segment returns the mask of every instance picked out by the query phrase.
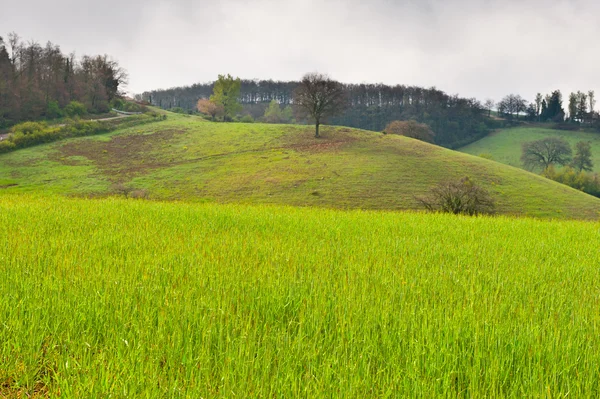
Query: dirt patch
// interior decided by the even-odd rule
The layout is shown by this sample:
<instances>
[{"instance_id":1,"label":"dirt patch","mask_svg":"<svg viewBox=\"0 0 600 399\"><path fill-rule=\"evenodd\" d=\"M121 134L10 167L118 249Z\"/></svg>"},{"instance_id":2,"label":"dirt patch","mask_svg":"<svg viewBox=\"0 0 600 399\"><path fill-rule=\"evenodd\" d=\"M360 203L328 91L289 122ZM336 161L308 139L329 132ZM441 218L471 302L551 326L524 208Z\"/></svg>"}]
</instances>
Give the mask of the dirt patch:
<instances>
[{"instance_id":1,"label":"dirt patch","mask_svg":"<svg viewBox=\"0 0 600 399\"><path fill-rule=\"evenodd\" d=\"M16 183L12 183L10 184L6 184L0 185L0 189L6 189L12 187L18 186L18 184Z\"/></svg>"},{"instance_id":2,"label":"dirt patch","mask_svg":"<svg viewBox=\"0 0 600 399\"><path fill-rule=\"evenodd\" d=\"M109 142L89 140L66 143L60 146L57 152L49 157L55 161L65 165L79 164L72 157L83 157L93 161L96 167L114 183L122 182L155 169L170 165L175 159L162 159L157 156L155 150L157 145L164 144L185 131L172 129L162 131L152 134L133 134L113 137Z\"/></svg>"}]
</instances>

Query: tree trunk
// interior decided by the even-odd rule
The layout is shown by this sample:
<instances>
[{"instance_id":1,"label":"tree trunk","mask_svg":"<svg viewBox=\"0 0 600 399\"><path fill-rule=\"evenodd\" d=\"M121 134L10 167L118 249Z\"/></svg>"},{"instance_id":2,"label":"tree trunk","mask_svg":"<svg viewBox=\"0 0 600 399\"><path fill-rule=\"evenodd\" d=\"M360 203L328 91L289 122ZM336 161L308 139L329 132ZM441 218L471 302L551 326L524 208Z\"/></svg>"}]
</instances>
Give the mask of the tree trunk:
<instances>
[{"instance_id":1,"label":"tree trunk","mask_svg":"<svg viewBox=\"0 0 600 399\"><path fill-rule=\"evenodd\" d=\"M320 123L317 119L316 124L316 130L315 137L318 138L320 137L319 133L319 129Z\"/></svg>"}]
</instances>

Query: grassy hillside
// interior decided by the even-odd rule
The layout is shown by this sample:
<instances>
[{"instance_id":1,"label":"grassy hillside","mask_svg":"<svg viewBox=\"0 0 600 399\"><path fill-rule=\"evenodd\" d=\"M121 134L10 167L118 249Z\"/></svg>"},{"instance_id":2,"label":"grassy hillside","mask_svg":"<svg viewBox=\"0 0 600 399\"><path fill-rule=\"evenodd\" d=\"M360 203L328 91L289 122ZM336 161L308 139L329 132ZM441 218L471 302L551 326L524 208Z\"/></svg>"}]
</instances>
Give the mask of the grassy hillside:
<instances>
[{"instance_id":1,"label":"grassy hillside","mask_svg":"<svg viewBox=\"0 0 600 399\"><path fill-rule=\"evenodd\" d=\"M210 123L198 118L171 114L168 120L94 137L74 139L0 155L0 183L5 192L41 192L93 196L121 193L155 199L258 203L345 208L384 209L414 209L418 207L415 197L444 179L469 176L493 192L500 212L543 217L599 218L600 201L577 191L523 171L407 138L340 127L324 127L322 139L314 139L312 126Z\"/></svg>"},{"instance_id":2,"label":"grassy hillside","mask_svg":"<svg viewBox=\"0 0 600 399\"><path fill-rule=\"evenodd\" d=\"M600 133L578 132L562 131L558 130L534 127L519 127L508 129L500 130L478 141L460 149L459 151L475 155L479 155L485 153L491 154L494 160L505 164L517 167L523 167L520 159L522 151L521 147L524 142L539 140L551 136L561 137L568 141L575 152L575 144L580 141L588 141L592 143L592 152L595 169L596 172L600 172Z\"/></svg>"},{"instance_id":3,"label":"grassy hillside","mask_svg":"<svg viewBox=\"0 0 600 399\"><path fill-rule=\"evenodd\" d=\"M0 315L0 397L40 396L86 398L115 397L308 397L312 398L419 397L596 397L599 391L600 331L598 284L600 277L599 227L598 223L455 217L451 216L259 206L166 203L116 199L93 200L69 199L62 196L1 196L0 201Z\"/></svg>"}]
</instances>

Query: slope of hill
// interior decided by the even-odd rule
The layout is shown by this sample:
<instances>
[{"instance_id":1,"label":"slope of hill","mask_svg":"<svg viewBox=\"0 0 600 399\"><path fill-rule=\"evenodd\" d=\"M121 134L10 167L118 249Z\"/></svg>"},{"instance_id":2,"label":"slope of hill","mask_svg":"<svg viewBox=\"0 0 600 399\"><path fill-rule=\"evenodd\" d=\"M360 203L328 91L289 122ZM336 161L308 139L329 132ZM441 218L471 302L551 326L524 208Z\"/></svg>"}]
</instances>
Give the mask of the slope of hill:
<instances>
[{"instance_id":1,"label":"slope of hill","mask_svg":"<svg viewBox=\"0 0 600 399\"><path fill-rule=\"evenodd\" d=\"M322 139L314 139L311 126L209 123L200 118L170 114L168 120L141 127L136 127L99 136L68 140L0 155L0 186L7 192L42 192L72 195L101 196L118 193L154 199L284 204L288 205L375 209L416 209L420 206L414 198L442 180L469 176L493 192L500 213L545 217L572 218L599 218L600 200L530 173L494 162L445 149L407 138L341 127L324 127Z\"/></svg>"},{"instance_id":2,"label":"slope of hill","mask_svg":"<svg viewBox=\"0 0 600 399\"><path fill-rule=\"evenodd\" d=\"M522 143L538 140L551 136L560 137L568 141L575 151L575 144L580 141L588 141L592 143L592 152L595 169L596 172L600 172L600 134L587 132L567 131L536 127L518 127L514 128L500 130L458 150L459 151L474 155L479 155L484 153L491 154L494 160L505 164L521 168L522 164L520 160Z\"/></svg>"}]
</instances>

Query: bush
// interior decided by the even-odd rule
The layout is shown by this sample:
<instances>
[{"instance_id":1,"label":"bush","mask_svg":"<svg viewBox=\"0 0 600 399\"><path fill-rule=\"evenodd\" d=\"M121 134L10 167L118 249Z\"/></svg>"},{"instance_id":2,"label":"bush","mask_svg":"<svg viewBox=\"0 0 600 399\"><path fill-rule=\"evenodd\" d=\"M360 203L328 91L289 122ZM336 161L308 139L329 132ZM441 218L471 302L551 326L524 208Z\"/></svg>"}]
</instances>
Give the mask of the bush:
<instances>
[{"instance_id":1,"label":"bush","mask_svg":"<svg viewBox=\"0 0 600 399\"><path fill-rule=\"evenodd\" d=\"M412 138L430 143L433 143L435 135L428 125L419 123L413 120L405 121L401 121L397 120L389 123L385 129L384 134L395 134L404 136Z\"/></svg>"},{"instance_id":2,"label":"bush","mask_svg":"<svg viewBox=\"0 0 600 399\"><path fill-rule=\"evenodd\" d=\"M87 109L85 105L79 102L76 101L72 101L65 107L64 111L66 115L70 117L81 116L87 114Z\"/></svg>"},{"instance_id":3,"label":"bush","mask_svg":"<svg viewBox=\"0 0 600 399\"><path fill-rule=\"evenodd\" d=\"M55 119L59 118L63 116L63 111L61 110L57 101L49 101L46 112L46 117L49 119Z\"/></svg>"},{"instance_id":4,"label":"bush","mask_svg":"<svg viewBox=\"0 0 600 399\"><path fill-rule=\"evenodd\" d=\"M252 123L254 122L254 118L250 115L244 115L240 120L240 122L245 123Z\"/></svg>"},{"instance_id":5,"label":"bush","mask_svg":"<svg viewBox=\"0 0 600 399\"><path fill-rule=\"evenodd\" d=\"M431 189L430 194L425 197L416 198L428 211L470 215L487 214L492 214L495 206L494 201L488 191L475 184L469 177L465 177L457 181L449 181L441 183L437 186Z\"/></svg>"},{"instance_id":6,"label":"bush","mask_svg":"<svg viewBox=\"0 0 600 399\"><path fill-rule=\"evenodd\" d=\"M0 141L0 153L4 153L9 152L16 149L16 146L12 141L8 140L2 140L4 141Z\"/></svg>"},{"instance_id":7,"label":"bush","mask_svg":"<svg viewBox=\"0 0 600 399\"><path fill-rule=\"evenodd\" d=\"M545 177L560 183L584 192L593 196L600 197L600 178L598 174L588 173L581 171L577 171L571 167L568 166L559 171L558 171L551 165L541 174Z\"/></svg>"},{"instance_id":8,"label":"bush","mask_svg":"<svg viewBox=\"0 0 600 399\"><path fill-rule=\"evenodd\" d=\"M490 160L493 160L493 155L490 153L482 153L478 155L479 157Z\"/></svg>"},{"instance_id":9,"label":"bush","mask_svg":"<svg viewBox=\"0 0 600 399\"><path fill-rule=\"evenodd\" d=\"M45 130L48 126L46 122L24 122L14 126L10 131L14 134L29 135L41 132Z\"/></svg>"}]
</instances>

